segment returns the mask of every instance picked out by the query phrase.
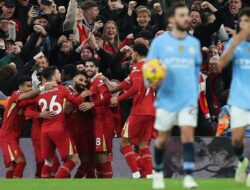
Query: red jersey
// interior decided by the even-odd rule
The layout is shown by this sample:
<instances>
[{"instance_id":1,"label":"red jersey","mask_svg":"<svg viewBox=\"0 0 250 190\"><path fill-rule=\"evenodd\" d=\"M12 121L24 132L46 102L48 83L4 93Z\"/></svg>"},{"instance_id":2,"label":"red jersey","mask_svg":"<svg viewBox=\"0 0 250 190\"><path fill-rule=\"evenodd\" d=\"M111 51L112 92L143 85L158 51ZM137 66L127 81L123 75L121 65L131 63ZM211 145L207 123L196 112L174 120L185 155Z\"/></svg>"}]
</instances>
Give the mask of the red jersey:
<instances>
[{"instance_id":1,"label":"red jersey","mask_svg":"<svg viewBox=\"0 0 250 190\"><path fill-rule=\"evenodd\" d=\"M38 109L36 105L31 105L33 106L28 106L25 110L24 114L26 119L30 119L31 117L32 121L31 136L31 138L34 140L40 140L41 132L41 119L39 117L39 112L37 111Z\"/></svg>"},{"instance_id":2,"label":"red jersey","mask_svg":"<svg viewBox=\"0 0 250 190\"><path fill-rule=\"evenodd\" d=\"M35 98L34 99L33 101L37 103L41 112L44 111L54 111L55 113L55 117L54 115L52 119L42 119L42 124L41 122L42 127L42 131L47 131L60 130L64 129L65 123L65 117L64 112L63 112L65 99L76 105L80 105L83 102L81 97L75 97L66 87L59 85L58 86L44 91L45 92L41 92L39 96Z\"/></svg>"},{"instance_id":3,"label":"red jersey","mask_svg":"<svg viewBox=\"0 0 250 190\"><path fill-rule=\"evenodd\" d=\"M108 113L110 113L110 104L111 94L108 89L106 85L103 80L99 77L103 74L99 73L98 72L91 80L91 88L90 88L92 95L91 94L91 99L94 105L93 111L96 113L106 114L108 110Z\"/></svg>"},{"instance_id":4,"label":"red jersey","mask_svg":"<svg viewBox=\"0 0 250 190\"><path fill-rule=\"evenodd\" d=\"M118 101L123 101L129 98L129 97L133 97L133 104L132 109L130 114L133 115L148 115L155 116L154 100L155 98L155 90L151 88L147 88L145 87L143 78L142 73L142 67L145 61L141 60L133 66L132 70L130 74L121 84L122 89L127 91L118 97Z\"/></svg>"},{"instance_id":5,"label":"red jersey","mask_svg":"<svg viewBox=\"0 0 250 190\"><path fill-rule=\"evenodd\" d=\"M0 130L0 139L11 140L17 140L20 138L25 122L25 118L23 113L24 111L23 106L22 108L19 104L19 97L21 93L18 91L14 91L11 96L9 100L6 108L4 114L2 126Z\"/></svg>"},{"instance_id":6,"label":"red jersey","mask_svg":"<svg viewBox=\"0 0 250 190\"><path fill-rule=\"evenodd\" d=\"M77 106L71 105L72 107L69 113L65 113L66 123L66 125L65 125L67 132L68 130L70 134L79 135L80 135L87 131L87 126L89 118L86 118L86 114L85 113L80 111ZM68 87L68 88L71 93L76 97L78 97L79 93L75 91L75 89L71 86Z\"/></svg>"}]
</instances>

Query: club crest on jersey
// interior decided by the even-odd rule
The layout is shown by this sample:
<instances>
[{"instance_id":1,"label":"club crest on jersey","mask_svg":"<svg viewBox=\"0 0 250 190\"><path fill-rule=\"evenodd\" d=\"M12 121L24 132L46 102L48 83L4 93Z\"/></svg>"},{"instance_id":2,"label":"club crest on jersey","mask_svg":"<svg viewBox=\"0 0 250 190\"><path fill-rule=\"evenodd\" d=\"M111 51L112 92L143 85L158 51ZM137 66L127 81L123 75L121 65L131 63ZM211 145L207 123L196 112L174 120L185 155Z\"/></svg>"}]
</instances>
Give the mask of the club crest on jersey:
<instances>
[{"instance_id":1,"label":"club crest on jersey","mask_svg":"<svg viewBox=\"0 0 250 190\"><path fill-rule=\"evenodd\" d=\"M194 47L190 47L188 50L190 54L194 55L196 52L195 48Z\"/></svg>"},{"instance_id":2,"label":"club crest on jersey","mask_svg":"<svg viewBox=\"0 0 250 190\"><path fill-rule=\"evenodd\" d=\"M183 53L185 49L184 46L178 46L178 51L179 53Z\"/></svg>"}]
</instances>

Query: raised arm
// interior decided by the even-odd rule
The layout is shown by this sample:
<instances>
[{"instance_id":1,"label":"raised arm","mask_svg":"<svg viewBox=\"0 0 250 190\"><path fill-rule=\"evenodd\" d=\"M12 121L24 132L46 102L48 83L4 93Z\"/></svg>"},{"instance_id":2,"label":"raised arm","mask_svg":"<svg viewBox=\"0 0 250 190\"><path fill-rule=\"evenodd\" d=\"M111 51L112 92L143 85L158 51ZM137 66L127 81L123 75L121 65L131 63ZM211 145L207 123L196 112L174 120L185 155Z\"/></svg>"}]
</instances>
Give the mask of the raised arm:
<instances>
[{"instance_id":1,"label":"raised arm","mask_svg":"<svg viewBox=\"0 0 250 190\"><path fill-rule=\"evenodd\" d=\"M74 30L76 27L76 23L77 19L76 21L77 14L76 16L77 10L77 1L75 0L70 0L69 3L69 5L67 11L66 18L63 24L63 31L65 31Z\"/></svg>"},{"instance_id":2,"label":"raised arm","mask_svg":"<svg viewBox=\"0 0 250 190\"><path fill-rule=\"evenodd\" d=\"M233 38L230 44L229 43L229 47L226 50L222 55L219 60L219 62L221 69L225 68L230 62L233 56L235 50L238 45L243 41L245 41L250 34L250 30L243 30L241 31L233 37Z\"/></svg>"}]
</instances>

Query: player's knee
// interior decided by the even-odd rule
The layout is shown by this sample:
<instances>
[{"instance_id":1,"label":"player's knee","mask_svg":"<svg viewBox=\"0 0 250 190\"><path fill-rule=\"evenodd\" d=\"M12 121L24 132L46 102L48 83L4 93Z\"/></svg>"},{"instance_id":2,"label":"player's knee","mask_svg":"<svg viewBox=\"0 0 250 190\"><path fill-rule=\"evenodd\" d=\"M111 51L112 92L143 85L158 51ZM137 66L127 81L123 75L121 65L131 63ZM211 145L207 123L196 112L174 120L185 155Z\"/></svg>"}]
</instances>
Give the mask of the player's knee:
<instances>
[{"instance_id":1,"label":"player's knee","mask_svg":"<svg viewBox=\"0 0 250 190\"><path fill-rule=\"evenodd\" d=\"M139 149L142 150L148 148L148 143L146 142L142 142L140 143L139 144Z\"/></svg>"},{"instance_id":2,"label":"player's knee","mask_svg":"<svg viewBox=\"0 0 250 190\"><path fill-rule=\"evenodd\" d=\"M26 161L24 157L19 157L14 161L17 163L19 163L24 162L26 165Z\"/></svg>"},{"instance_id":3,"label":"player's knee","mask_svg":"<svg viewBox=\"0 0 250 190\"><path fill-rule=\"evenodd\" d=\"M44 165L51 167L53 166L53 160L55 159L51 158L47 158L49 159L45 159L45 161Z\"/></svg>"},{"instance_id":4,"label":"player's knee","mask_svg":"<svg viewBox=\"0 0 250 190\"><path fill-rule=\"evenodd\" d=\"M80 165L81 163L80 159L78 155L79 154L75 154L73 155L72 155L71 159L76 165Z\"/></svg>"},{"instance_id":5,"label":"player's knee","mask_svg":"<svg viewBox=\"0 0 250 190\"><path fill-rule=\"evenodd\" d=\"M123 137L121 140L121 148L122 148L131 144L130 141L130 139L126 138Z\"/></svg>"}]
</instances>

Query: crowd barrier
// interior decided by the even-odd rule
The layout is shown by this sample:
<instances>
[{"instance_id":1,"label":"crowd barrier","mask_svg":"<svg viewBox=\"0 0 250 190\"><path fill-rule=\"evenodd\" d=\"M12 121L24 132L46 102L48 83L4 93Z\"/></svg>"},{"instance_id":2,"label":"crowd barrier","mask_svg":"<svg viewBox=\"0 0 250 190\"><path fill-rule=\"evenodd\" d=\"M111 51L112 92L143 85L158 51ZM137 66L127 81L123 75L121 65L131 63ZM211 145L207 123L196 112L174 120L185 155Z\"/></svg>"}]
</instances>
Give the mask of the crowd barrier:
<instances>
[{"instance_id":1,"label":"crowd barrier","mask_svg":"<svg viewBox=\"0 0 250 190\"><path fill-rule=\"evenodd\" d=\"M233 177L237 163L236 158L233 152L231 145L231 140L228 138L215 138L203 137L205 138L196 137L195 142L196 167L194 172L194 176L199 178L226 177ZM182 155L182 146L178 137L174 137L173 136L166 147L165 166L166 164L165 176L170 178L174 178L183 176L182 163L183 162ZM114 175L114 177L119 178L130 178L131 176L127 165L120 151L120 139L116 137L113 141L113 159L112 163ZM32 144L30 138L22 138L20 142L21 147L24 152L27 161L27 165L24 174L24 178L33 178L35 171L35 164ZM5 171L2 153L0 153L0 178L3 178L5 174ZM250 138L245 138L246 155L250 158L250 149L247 147L250 147ZM150 146L153 153L153 141Z\"/></svg>"}]
</instances>

